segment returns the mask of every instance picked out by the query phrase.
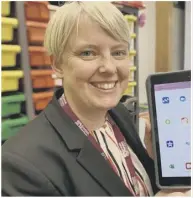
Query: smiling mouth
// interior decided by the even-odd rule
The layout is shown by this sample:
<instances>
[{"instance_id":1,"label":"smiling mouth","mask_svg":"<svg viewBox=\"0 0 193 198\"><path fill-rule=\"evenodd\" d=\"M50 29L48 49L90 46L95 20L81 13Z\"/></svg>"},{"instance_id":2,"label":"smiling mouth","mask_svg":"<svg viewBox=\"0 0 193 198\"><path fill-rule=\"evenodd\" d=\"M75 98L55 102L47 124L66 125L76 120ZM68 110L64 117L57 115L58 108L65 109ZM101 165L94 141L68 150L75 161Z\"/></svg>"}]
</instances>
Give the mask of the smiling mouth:
<instances>
[{"instance_id":1,"label":"smiling mouth","mask_svg":"<svg viewBox=\"0 0 193 198\"><path fill-rule=\"evenodd\" d=\"M103 90L112 90L116 85L118 81L113 81L115 82L110 82L96 83L89 83L96 88Z\"/></svg>"}]
</instances>

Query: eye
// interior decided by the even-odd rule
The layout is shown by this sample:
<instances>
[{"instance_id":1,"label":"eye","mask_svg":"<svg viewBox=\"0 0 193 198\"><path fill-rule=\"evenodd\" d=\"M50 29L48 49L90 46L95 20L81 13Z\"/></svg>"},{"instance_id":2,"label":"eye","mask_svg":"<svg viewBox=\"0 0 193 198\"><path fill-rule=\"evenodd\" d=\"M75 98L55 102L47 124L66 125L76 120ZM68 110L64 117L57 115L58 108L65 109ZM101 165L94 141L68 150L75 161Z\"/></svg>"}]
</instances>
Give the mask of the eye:
<instances>
[{"instance_id":1,"label":"eye","mask_svg":"<svg viewBox=\"0 0 193 198\"><path fill-rule=\"evenodd\" d=\"M82 52L81 51L80 56L88 57L86 56L95 56L97 54L95 52L90 50L87 50Z\"/></svg>"},{"instance_id":2,"label":"eye","mask_svg":"<svg viewBox=\"0 0 193 198\"><path fill-rule=\"evenodd\" d=\"M127 51L123 50L119 50L114 52L113 51L112 56L119 57L126 56L127 55Z\"/></svg>"}]
</instances>

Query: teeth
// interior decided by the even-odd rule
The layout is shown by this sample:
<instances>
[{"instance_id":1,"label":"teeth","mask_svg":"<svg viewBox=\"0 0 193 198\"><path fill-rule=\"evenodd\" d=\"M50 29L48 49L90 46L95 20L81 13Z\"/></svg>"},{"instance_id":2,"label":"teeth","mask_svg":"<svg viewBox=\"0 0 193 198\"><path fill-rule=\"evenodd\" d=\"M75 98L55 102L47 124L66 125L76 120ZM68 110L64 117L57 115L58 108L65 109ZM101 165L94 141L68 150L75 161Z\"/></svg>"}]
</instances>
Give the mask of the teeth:
<instances>
[{"instance_id":1,"label":"teeth","mask_svg":"<svg viewBox=\"0 0 193 198\"><path fill-rule=\"evenodd\" d=\"M113 83L103 83L93 84L94 86L101 89L105 89L106 90L111 89L115 87L115 82Z\"/></svg>"},{"instance_id":2,"label":"teeth","mask_svg":"<svg viewBox=\"0 0 193 198\"><path fill-rule=\"evenodd\" d=\"M104 84L104 89L109 89L109 85L112 86L110 84L108 85L109 84ZM102 88L103 88L103 87L102 86Z\"/></svg>"}]
</instances>

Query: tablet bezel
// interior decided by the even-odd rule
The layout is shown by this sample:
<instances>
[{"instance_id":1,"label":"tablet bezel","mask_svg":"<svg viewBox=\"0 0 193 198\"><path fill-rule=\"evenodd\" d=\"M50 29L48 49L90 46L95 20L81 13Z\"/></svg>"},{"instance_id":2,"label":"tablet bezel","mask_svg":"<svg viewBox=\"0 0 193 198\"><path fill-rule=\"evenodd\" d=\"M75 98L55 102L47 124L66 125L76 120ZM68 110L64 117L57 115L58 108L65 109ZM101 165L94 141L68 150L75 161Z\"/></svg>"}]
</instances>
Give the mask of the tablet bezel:
<instances>
[{"instance_id":1,"label":"tablet bezel","mask_svg":"<svg viewBox=\"0 0 193 198\"><path fill-rule=\"evenodd\" d=\"M155 97L155 93L154 86L160 84L174 83L181 82L191 81L191 71L189 70L183 70L185 71L172 72L164 73L160 73L152 75L149 76L146 82L147 91L149 108L151 124L152 126L152 136L154 153L155 159L154 158L155 164L156 178L157 186L162 189L167 188L190 188L191 184L191 177L162 177L161 165L160 150L159 140L158 133L158 128L156 108Z\"/></svg>"}]
</instances>

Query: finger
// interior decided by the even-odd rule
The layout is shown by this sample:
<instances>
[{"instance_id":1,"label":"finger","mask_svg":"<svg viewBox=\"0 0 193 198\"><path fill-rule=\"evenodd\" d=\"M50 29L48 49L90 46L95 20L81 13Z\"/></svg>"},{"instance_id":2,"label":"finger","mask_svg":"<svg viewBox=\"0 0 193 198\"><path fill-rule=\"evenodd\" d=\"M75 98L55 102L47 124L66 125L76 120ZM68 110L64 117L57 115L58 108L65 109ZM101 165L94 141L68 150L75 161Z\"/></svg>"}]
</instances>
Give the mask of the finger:
<instances>
[{"instance_id":1,"label":"finger","mask_svg":"<svg viewBox=\"0 0 193 198\"><path fill-rule=\"evenodd\" d=\"M150 120L147 120L145 119L146 128L145 129L146 134L151 134L151 125L149 121Z\"/></svg>"},{"instance_id":2,"label":"finger","mask_svg":"<svg viewBox=\"0 0 193 198\"><path fill-rule=\"evenodd\" d=\"M189 190L185 192L185 194L187 197L191 197L191 190Z\"/></svg>"}]
</instances>

